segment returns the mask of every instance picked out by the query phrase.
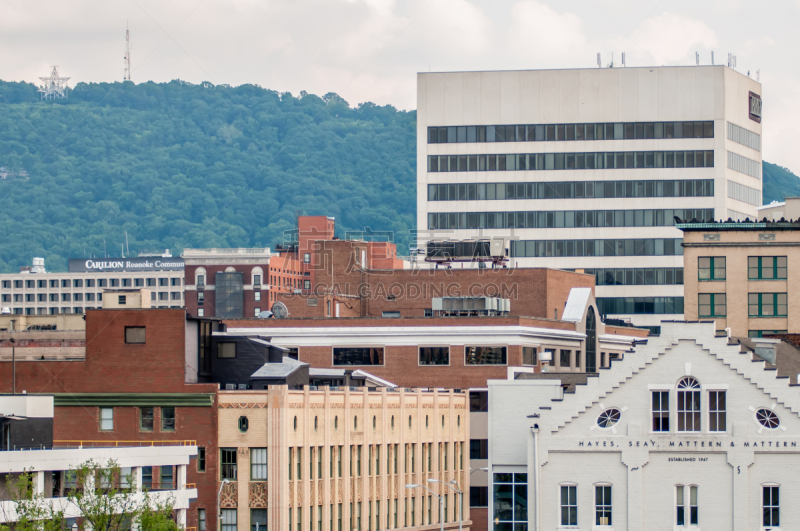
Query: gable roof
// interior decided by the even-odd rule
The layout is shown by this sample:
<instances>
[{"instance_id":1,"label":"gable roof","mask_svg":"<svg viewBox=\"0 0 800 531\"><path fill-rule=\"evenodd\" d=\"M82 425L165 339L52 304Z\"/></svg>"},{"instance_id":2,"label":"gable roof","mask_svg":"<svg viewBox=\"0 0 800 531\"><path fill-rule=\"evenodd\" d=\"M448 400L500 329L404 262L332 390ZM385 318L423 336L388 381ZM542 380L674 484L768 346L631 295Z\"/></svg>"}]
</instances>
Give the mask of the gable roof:
<instances>
[{"instance_id":1,"label":"gable roof","mask_svg":"<svg viewBox=\"0 0 800 531\"><path fill-rule=\"evenodd\" d=\"M739 344L729 344L727 337L717 337L714 322L688 322L662 321L661 336L649 338L648 344L637 345L633 352L626 353L622 360L613 360L610 367L601 369L596 377L587 379L586 383L576 385L574 394L566 395L561 399L555 399L542 408L550 409L549 416L555 420L554 431L564 427L638 373L642 372L659 357L667 355L677 347L681 341L692 341L773 399L800 417L800 393L789 385L785 376L780 376L776 370L766 367L766 362L749 351L741 352Z\"/></svg>"}]
</instances>

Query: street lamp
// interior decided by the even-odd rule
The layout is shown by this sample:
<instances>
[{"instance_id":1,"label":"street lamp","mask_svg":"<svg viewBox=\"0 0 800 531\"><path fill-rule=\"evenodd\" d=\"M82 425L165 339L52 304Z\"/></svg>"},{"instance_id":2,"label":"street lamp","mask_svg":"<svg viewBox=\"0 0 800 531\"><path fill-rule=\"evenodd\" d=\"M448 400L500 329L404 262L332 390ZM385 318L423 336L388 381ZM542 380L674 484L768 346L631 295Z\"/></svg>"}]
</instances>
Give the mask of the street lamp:
<instances>
[{"instance_id":1,"label":"street lamp","mask_svg":"<svg viewBox=\"0 0 800 531\"><path fill-rule=\"evenodd\" d=\"M217 522L217 531L221 531L221 509L220 502L221 492L225 484L230 483L230 479L224 478L226 479L222 479L220 486L218 490L217 499L217 513L218 517Z\"/></svg>"},{"instance_id":2,"label":"street lamp","mask_svg":"<svg viewBox=\"0 0 800 531\"><path fill-rule=\"evenodd\" d=\"M459 495L459 531L462 531L463 519L463 491L460 487L455 479L451 480L447 483L437 479L429 478L427 481L430 483L438 483L443 485L449 488Z\"/></svg>"},{"instance_id":3,"label":"street lamp","mask_svg":"<svg viewBox=\"0 0 800 531\"><path fill-rule=\"evenodd\" d=\"M443 496L435 493L430 489L427 486L415 484L406 484L404 488L411 489L418 488L422 488L428 491L432 495L439 499L440 513L440 527L441 531L444 531L444 500Z\"/></svg>"}]
</instances>

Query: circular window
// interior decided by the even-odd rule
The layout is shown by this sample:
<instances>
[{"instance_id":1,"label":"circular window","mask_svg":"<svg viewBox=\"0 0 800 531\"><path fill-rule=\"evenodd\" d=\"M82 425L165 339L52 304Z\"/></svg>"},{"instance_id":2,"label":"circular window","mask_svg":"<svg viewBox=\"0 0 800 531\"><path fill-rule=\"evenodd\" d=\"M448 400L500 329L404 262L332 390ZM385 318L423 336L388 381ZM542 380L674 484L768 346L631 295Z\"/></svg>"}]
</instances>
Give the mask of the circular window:
<instances>
[{"instance_id":1,"label":"circular window","mask_svg":"<svg viewBox=\"0 0 800 531\"><path fill-rule=\"evenodd\" d=\"M621 416L621 411L616 408L609 408L600 413L597 419L597 425L601 428L609 428L615 425L619 420Z\"/></svg>"},{"instance_id":2,"label":"circular window","mask_svg":"<svg viewBox=\"0 0 800 531\"><path fill-rule=\"evenodd\" d=\"M777 429L780 425L780 420L778 416L772 410L765 408L759 408L756 412L756 418L760 425L769 429Z\"/></svg>"},{"instance_id":3,"label":"circular window","mask_svg":"<svg viewBox=\"0 0 800 531\"><path fill-rule=\"evenodd\" d=\"M248 419L246 416L240 416L238 420L238 427L241 432L245 432L247 431L249 426Z\"/></svg>"}]
</instances>

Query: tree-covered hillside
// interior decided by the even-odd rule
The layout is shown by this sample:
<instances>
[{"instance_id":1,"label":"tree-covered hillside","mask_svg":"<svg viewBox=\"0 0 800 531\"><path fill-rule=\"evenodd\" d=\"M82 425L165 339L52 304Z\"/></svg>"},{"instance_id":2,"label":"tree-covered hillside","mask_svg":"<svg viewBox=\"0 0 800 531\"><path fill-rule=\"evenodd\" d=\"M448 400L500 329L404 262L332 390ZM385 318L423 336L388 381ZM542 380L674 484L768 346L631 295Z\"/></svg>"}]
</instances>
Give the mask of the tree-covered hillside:
<instances>
[{"instance_id":1,"label":"tree-covered hillside","mask_svg":"<svg viewBox=\"0 0 800 531\"><path fill-rule=\"evenodd\" d=\"M252 85L236 86L193 85L178 81L164 84L146 83L78 84L66 100L42 102L33 84L0 82L0 233L0 272L16 271L34 256L44 256L49 270L65 270L68 256L104 255L104 242L109 255L118 255L127 235L131 252L169 248L176 254L186 247L273 246L283 240L284 232L294 228L297 213L336 216L339 236L353 230L393 231L402 253L406 251L415 222L415 113L367 103L352 108L337 95L281 94ZM764 203L800 194L800 179L787 169L764 162Z\"/></svg>"},{"instance_id":2,"label":"tree-covered hillside","mask_svg":"<svg viewBox=\"0 0 800 531\"><path fill-rule=\"evenodd\" d=\"M800 197L800 178L788 169L768 162L763 162L763 189L762 198L764 204L768 204L773 201L783 201L785 197Z\"/></svg>"},{"instance_id":3,"label":"tree-covered hillside","mask_svg":"<svg viewBox=\"0 0 800 531\"><path fill-rule=\"evenodd\" d=\"M78 84L66 100L41 102L33 84L0 82L0 168L0 267L1 272L16 271L34 256L44 256L49 270L64 270L68 256L103 255L104 239L109 255L119 255L126 231L131 252L170 248L175 254L186 247L272 246L283 240L284 231L294 229L296 214L336 216L338 232L368 229L397 232L401 249L407 247L410 227L415 226L415 113L366 103L353 108L334 93L320 97L303 93L298 97L247 85L234 88L173 82L164 84L146 83Z\"/></svg>"}]
</instances>

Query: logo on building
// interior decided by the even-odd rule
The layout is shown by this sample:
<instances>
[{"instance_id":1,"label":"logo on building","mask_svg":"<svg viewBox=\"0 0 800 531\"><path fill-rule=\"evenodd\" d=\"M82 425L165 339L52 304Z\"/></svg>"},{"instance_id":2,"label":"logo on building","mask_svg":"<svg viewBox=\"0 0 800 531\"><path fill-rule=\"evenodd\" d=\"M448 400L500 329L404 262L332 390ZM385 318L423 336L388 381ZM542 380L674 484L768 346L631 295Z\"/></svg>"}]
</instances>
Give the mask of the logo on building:
<instances>
[{"instance_id":1,"label":"logo on building","mask_svg":"<svg viewBox=\"0 0 800 531\"><path fill-rule=\"evenodd\" d=\"M142 271L180 271L184 270L184 261L180 258L141 258L115 259L110 259L98 260L76 259L69 259L69 272L119 272Z\"/></svg>"},{"instance_id":2,"label":"logo on building","mask_svg":"<svg viewBox=\"0 0 800 531\"><path fill-rule=\"evenodd\" d=\"M760 123L762 114L762 100L760 95L750 92L749 95L749 115L750 119Z\"/></svg>"}]
</instances>

